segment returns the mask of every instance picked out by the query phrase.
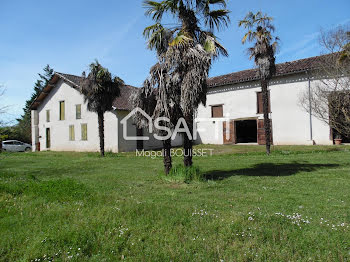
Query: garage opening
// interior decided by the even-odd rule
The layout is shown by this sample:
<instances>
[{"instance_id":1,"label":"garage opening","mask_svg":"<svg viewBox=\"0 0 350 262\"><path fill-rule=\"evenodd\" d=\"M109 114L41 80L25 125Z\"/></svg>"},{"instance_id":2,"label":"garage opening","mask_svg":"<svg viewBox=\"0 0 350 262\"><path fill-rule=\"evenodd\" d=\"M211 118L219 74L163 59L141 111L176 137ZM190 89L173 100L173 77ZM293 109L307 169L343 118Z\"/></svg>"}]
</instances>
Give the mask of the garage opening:
<instances>
[{"instance_id":1,"label":"garage opening","mask_svg":"<svg viewBox=\"0 0 350 262\"><path fill-rule=\"evenodd\" d=\"M236 137L236 143L257 143L257 121L255 120L242 120L240 121L235 121Z\"/></svg>"}]
</instances>

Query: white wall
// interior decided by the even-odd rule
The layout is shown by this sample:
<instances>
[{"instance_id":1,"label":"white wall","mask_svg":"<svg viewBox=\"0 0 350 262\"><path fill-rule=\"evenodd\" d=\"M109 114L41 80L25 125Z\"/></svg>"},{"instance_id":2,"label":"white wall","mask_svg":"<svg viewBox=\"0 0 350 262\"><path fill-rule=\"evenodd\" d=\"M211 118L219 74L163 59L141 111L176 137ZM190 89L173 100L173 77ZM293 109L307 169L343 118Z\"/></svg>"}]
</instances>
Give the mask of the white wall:
<instances>
[{"instance_id":1,"label":"white wall","mask_svg":"<svg viewBox=\"0 0 350 262\"><path fill-rule=\"evenodd\" d=\"M83 97L80 92L61 80L60 80L55 87L36 110L32 110L32 125L33 135L32 140L34 151L37 142L40 142L40 150L44 151L48 150L57 151L86 151L90 152L99 151L98 119L96 113L88 111L85 103ZM130 112L117 110L112 112L106 112L104 116L105 118L104 125L105 129L105 151L118 152L126 152L135 151L137 147L137 142L123 139L123 126L121 122ZM162 149L162 141L157 141L153 135L145 131L144 135L151 139L144 142L144 150ZM132 122L132 117L127 123L127 132L128 136L136 136L136 127ZM88 130L88 141L81 140L81 124L87 124ZM59 120L59 107L60 101L65 101L65 120ZM50 128L51 136L51 147L46 149L46 128ZM75 141L69 141L69 126L74 124L75 132ZM76 119L76 104L81 104L81 119ZM179 146L182 142L181 137L177 137L172 146ZM46 110L50 110L50 122L46 122Z\"/></svg>"},{"instance_id":2,"label":"white wall","mask_svg":"<svg viewBox=\"0 0 350 262\"><path fill-rule=\"evenodd\" d=\"M313 141L311 139L310 132L310 115L298 104L303 93L308 92L308 81L305 74L296 75L280 78L275 80L276 84L271 85L271 105L273 129L274 144L279 145L289 144L298 145L312 144L314 140L315 144L330 144L334 143L330 139L330 130L329 126L314 117L312 117ZM311 81L311 86L315 85L317 81Z\"/></svg>"},{"instance_id":3,"label":"white wall","mask_svg":"<svg viewBox=\"0 0 350 262\"><path fill-rule=\"evenodd\" d=\"M273 141L275 145L281 145L294 144L307 145L312 144L310 137L310 125L308 112L304 111L299 104L300 95L308 90L308 82L304 73L297 75L286 76L272 80L270 85L271 107L271 112L270 117L272 118L273 130ZM252 118L263 119L263 114L257 114L257 92L261 91L260 85L258 81L241 84L237 84L221 87L211 88L207 96L207 107L201 106L200 105L197 118L211 118L211 106L216 105L223 104L223 111L224 117L235 120ZM200 141L205 144L223 144L223 124L216 122L214 118L207 122L199 122L197 125ZM312 119L313 129L313 140L318 144L333 144L329 137L330 129L326 124L313 117ZM215 136L216 131L219 135L216 139ZM315 81L310 83L314 85Z\"/></svg>"},{"instance_id":4,"label":"white wall","mask_svg":"<svg viewBox=\"0 0 350 262\"><path fill-rule=\"evenodd\" d=\"M257 114L256 97L256 92L260 91L260 88L256 82L253 82L248 85L232 85L223 87L219 87L210 89L207 98L207 106L205 107L201 105L198 110L198 119L211 118L211 106L223 104L223 114L225 118L234 119L243 119L260 118L262 116ZM223 144L223 123L220 121L215 121L215 117L210 120L212 121L200 122L197 124L198 134L201 142L205 144ZM238 90L233 92L233 88L241 88Z\"/></svg>"},{"instance_id":5,"label":"white wall","mask_svg":"<svg viewBox=\"0 0 350 262\"><path fill-rule=\"evenodd\" d=\"M39 141L39 118L38 111L36 110L32 110L31 113L31 125L32 133L31 131L32 137L32 151L34 152L38 150L37 145L37 144Z\"/></svg>"}]
</instances>

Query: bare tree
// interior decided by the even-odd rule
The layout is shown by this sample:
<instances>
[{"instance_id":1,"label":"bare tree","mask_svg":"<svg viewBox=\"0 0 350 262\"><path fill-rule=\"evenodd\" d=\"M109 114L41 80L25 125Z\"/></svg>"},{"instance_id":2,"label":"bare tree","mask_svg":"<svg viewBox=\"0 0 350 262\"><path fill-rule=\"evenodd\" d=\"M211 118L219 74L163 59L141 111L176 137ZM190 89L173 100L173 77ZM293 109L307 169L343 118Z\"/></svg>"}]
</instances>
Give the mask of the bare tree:
<instances>
[{"instance_id":1,"label":"bare tree","mask_svg":"<svg viewBox=\"0 0 350 262\"><path fill-rule=\"evenodd\" d=\"M4 95L6 90L4 86L2 85L0 85L0 117L4 115L7 111L9 107L9 106L4 104L2 100L2 99ZM4 121L0 118L0 126L4 125Z\"/></svg>"},{"instance_id":2,"label":"bare tree","mask_svg":"<svg viewBox=\"0 0 350 262\"><path fill-rule=\"evenodd\" d=\"M2 100L3 97L5 92L5 87L2 85L0 85L0 126L1 128L4 124L4 121L1 119L3 115L7 112L8 108L8 106L4 105L3 101ZM2 150L2 140L6 137L1 134L0 135L0 154Z\"/></svg>"},{"instance_id":3,"label":"bare tree","mask_svg":"<svg viewBox=\"0 0 350 262\"><path fill-rule=\"evenodd\" d=\"M346 137L350 137L350 60L349 53L350 49L349 45L350 41L350 25L345 25L329 31L321 31L320 44L329 55L324 56L319 61L318 69L312 72L315 79L315 84L308 90L301 95L300 100L300 104L306 111L310 113L315 117L330 126L335 132L336 138Z\"/></svg>"}]
</instances>

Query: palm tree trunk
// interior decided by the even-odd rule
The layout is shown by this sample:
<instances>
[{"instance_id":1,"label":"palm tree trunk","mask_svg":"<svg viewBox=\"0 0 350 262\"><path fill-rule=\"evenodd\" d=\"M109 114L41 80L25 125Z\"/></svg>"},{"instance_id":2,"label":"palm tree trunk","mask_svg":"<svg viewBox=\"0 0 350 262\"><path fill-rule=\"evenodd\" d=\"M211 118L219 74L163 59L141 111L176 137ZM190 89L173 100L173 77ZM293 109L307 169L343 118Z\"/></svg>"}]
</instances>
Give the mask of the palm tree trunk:
<instances>
[{"instance_id":1,"label":"palm tree trunk","mask_svg":"<svg viewBox=\"0 0 350 262\"><path fill-rule=\"evenodd\" d=\"M102 112L98 112L98 120L99 130L100 146L100 151L101 157L104 157L105 153L104 148L104 113Z\"/></svg>"},{"instance_id":2,"label":"palm tree trunk","mask_svg":"<svg viewBox=\"0 0 350 262\"><path fill-rule=\"evenodd\" d=\"M262 91L263 104L264 124L265 135L266 147L266 151L267 155L270 155L271 137L271 123L269 117L269 103L268 86L268 82L266 79L262 79L261 81Z\"/></svg>"},{"instance_id":3,"label":"palm tree trunk","mask_svg":"<svg viewBox=\"0 0 350 262\"><path fill-rule=\"evenodd\" d=\"M184 166L187 167L192 166L193 162L192 160L193 148L193 140L192 142L193 134L193 117L194 116L190 117L190 121L186 120L187 125L189 129L189 131L192 137L188 137L187 133L184 133L183 137L184 141L183 140L184 154Z\"/></svg>"},{"instance_id":4,"label":"palm tree trunk","mask_svg":"<svg viewBox=\"0 0 350 262\"><path fill-rule=\"evenodd\" d=\"M171 139L168 139L163 141L163 160L164 164L165 174L168 175L172 167L171 149Z\"/></svg>"}]
</instances>

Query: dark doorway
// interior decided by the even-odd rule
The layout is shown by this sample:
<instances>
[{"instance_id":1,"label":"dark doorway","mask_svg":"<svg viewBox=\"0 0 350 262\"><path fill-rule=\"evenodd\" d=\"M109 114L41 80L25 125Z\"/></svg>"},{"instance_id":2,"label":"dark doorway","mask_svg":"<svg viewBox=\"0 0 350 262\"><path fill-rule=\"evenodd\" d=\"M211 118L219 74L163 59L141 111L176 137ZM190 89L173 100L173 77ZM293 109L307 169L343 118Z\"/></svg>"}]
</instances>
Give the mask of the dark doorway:
<instances>
[{"instance_id":1,"label":"dark doorway","mask_svg":"<svg viewBox=\"0 0 350 262\"><path fill-rule=\"evenodd\" d=\"M50 128L46 128L46 148L49 149L50 149L51 145L51 141Z\"/></svg>"},{"instance_id":2,"label":"dark doorway","mask_svg":"<svg viewBox=\"0 0 350 262\"><path fill-rule=\"evenodd\" d=\"M144 147L143 140L137 140L137 149L140 150L144 149ZM137 128L137 137L142 137L143 135L143 129Z\"/></svg>"},{"instance_id":3,"label":"dark doorway","mask_svg":"<svg viewBox=\"0 0 350 262\"><path fill-rule=\"evenodd\" d=\"M243 120L239 121L235 121L236 135L236 143L257 143L257 120Z\"/></svg>"},{"instance_id":4,"label":"dark doorway","mask_svg":"<svg viewBox=\"0 0 350 262\"><path fill-rule=\"evenodd\" d=\"M341 134L334 129L332 129L331 132L332 132L333 142L334 144L334 139L338 137L339 134L342 139L342 143L350 143L350 136L344 135L346 134Z\"/></svg>"}]
</instances>

